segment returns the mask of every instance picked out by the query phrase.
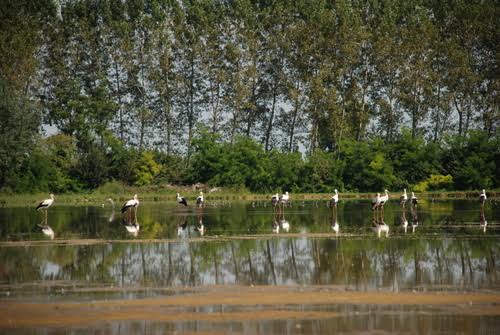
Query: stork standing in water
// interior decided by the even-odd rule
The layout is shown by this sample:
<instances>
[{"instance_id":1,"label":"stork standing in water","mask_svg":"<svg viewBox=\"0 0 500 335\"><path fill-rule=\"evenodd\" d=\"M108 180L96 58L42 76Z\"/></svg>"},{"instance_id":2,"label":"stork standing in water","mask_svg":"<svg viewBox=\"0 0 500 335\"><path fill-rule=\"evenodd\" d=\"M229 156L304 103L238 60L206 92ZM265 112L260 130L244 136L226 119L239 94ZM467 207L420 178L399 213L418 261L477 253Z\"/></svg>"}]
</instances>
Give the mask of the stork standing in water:
<instances>
[{"instance_id":1,"label":"stork standing in water","mask_svg":"<svg viewBox=\"0 0 500 335\"><path fill-rule=\"evenodd\" d=\"M286 206L284 205L288 205L289 201L289 194L287 190L285 193L285 194L282 195L280 201L283 208Z\"/></svg>"},{"instance_id":2,"label":"stork standing in water","mask_svg":"<svg viewBox=\"0 0 500 335\"><path fill-rule=\"evenodd\" d=\"M49 208L54 202L54 194L50 194L50 198L48 199L46 199L40 202L36 208L36 210L45 209L45 210Z\"/></svg>"},{"instance_id":3,"label":"stork standing in water","mask_svg":"<svg viewBox=\"0 0 500 335\"><path fill-rule=\"evenodd\" d=\"M272 207L276 207L279 202L279 194L277 193L273 195L271 199L271 204L274 206Z\"/></svg>"},{"instance_id":4,"label":"stork standing in water","mask_svg":"<svg viewBox=\"0 0 500 335\"><path fill-rule=\"evenodd\" d=\"M389 190L385 189L385 194L379 198L380 202L380 206L383 212L384 206L384 204L389 200L389 196L388 191Z\"/></svg>"},{"instance_id":5,"label":"stork standing in water","mask_svg":"<svg viewBox=\"0 0 500 335\"><path fill-rule=\"evenodd\" d=\"M378 208L380 205L380 193L377 193L376 197L372 199L372 211L378 209Z\"/></svg>"},{"instance_id":6,"label":"stork standing in water","mask_svg":"<svg viewBox=\"0 0 500 335\"><path fill-rule=\"evenodd\" d=\"M333 207L336 207L338 203L339 199L339 196L338 191L339 190L335 189L335 194L331 197L330 201L330 205Z\"/></svg>"},{"instance_id":7,"label":"stork standing in water","mask_svg":"<svg viewBox=\"0 0 500 335\"><path fill-rule=\"evenodd\" d=\"M203 192L200 192L200 195L197 197L196 202L197 206L199 207L203 207L204 205L204 199Z\"/></svg>"},{"instance_id":8,"label":"stork standing in water","mask_svg":"<svg viewBox=\"0 0 500 335\"><path fill-rule=\"evenodd\" d=\"M400 196L400 205L404 208L408 198L407 194L406 189L404 189L404 193Z\"/></svg>"},{"instance_id":9,"label":"stork standing in water","mask_svg":"<svg viewBox=\"0 0 500 335\"><path fill-rule=\"evenodd\" d=\"M44 210L45 212L45 224L47 224L47 210L54 202L54 194L50 194L50 198L48 199L46 199L40 202L36 208L36 210Z\"/></svg>"},{"instance_id":10,"label":"stork standing in water","mask_svg":"<svg viewBox=\"0 0 500 335\"><path fill-rule=\"evenodd\" d=\"M411 199L411 203L413 207L417 207L416 206L418 203L418 199L414 193L415 192L412 192Z\"/></svg>"},{"instance_id":11,"label":"stork standing in water","mask_svg":"<svg viewBox=\"0 0 500 335\"><path fill-rule=\"evenodd\" d=\"M182 205L187 206L187 202L185 198L179 195L181 194L177 193L177 202Z\"/></svg>"},{"instance_id":12,"label":"stork standing in water","mask_svg":"<svg viewBox=\"0 0 500 335\"><path fill-rule=\"evenodd\" d=\"M137 214L136 216L137 207L139 206L139 202L137 194L135 194L133 198L124 203L121 209L121 212L122 214L128 211L134 210L135 221L136 219L137 221Z\"/></svg>"},{"instance_id":13,"label":"stork standing in water","mask_svg":"<svg viewBox=\"0 0 500 335\"><path fill-rule=\"evenodd\" d=\"M482 205L484 205L484 202L485 204L487 198L486 194L485 189L483 189L481 194L479 196L479 200Z\"/></svg>"}]
</instances>

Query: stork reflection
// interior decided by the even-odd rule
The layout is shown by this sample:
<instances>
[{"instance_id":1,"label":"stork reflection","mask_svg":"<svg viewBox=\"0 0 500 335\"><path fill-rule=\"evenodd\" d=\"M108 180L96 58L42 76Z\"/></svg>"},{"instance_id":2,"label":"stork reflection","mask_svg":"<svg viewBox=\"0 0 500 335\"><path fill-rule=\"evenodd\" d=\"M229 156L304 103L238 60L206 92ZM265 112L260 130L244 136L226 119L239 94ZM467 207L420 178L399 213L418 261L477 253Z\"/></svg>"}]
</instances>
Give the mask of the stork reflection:
<instances>
[{"instance_id":1,"label":"stork reflection","mask_svg":"<svg viewBox=\"0 0 500 335\"><path fill-rule=\"evenodd\" d=\"M137 218L130 220L129 220L126 218L122 218L122 224L127 232L128 233L134 237L137 237L140 229L140 226L137 220Z\"/></svg>"},{"instance_id":2,"label":"stork reflection","mask_svg":"<svg viewBox=\"0 0 500 335\"><path fill-rule=\"evenodd\" d=\"M289 223L285 218L284 213L282 213L282 216L280 221L280 225L284 232L289 232L290 228L290 224Z\"/></svg>"},{"instance_id":3,"label":"stork reflection","mask_svg":"<svg viewBox=\"0 0 500 335\"><path fill-rule=\"evenodd\" d=\"M198 208L197 217L198 222L194 229L194 230L198 232L200 236L204 236L205 232L205 227L203 223L203 207Z\"/></svg>"},{"instance_id":4,"label":"stork reflection","mask_svg":"<svg viewBox=\"0 0 500 335\"><path fill-rule=\"evenodd\" d=\"M484 206L484 202L482 202L480 206L480 226L483 230L483 232L486 232L487 225L487 221L485 217Z\"/></svg>"},{"instance_id":5,"label":"stork reflection","mask_svg":"<svg viewBox=\"0 0 500 335\"><path fill-rule=\"evenodd\" d=\"M289 232L290 228L290 224L288 220L286 220L285 215L283 211L277 211L273 213L272 220L271 229L272 227L272 233L278 234L281 232L279 231Z\"/></svg>"},{"instance_id":6,"label":"stork reflection","mask_svg":"<svg viewBox=\"0 0 500 335\"><path fill-rule=\"evenodd\" d=\"M50 226L46 224L46 222L42 221L42 223L38 225L41 229L42 233L47 236L52 240L54 239L55 235L54 231L53 230Z\"/></svg>"},{"instance_id":7,"label":"stork reflection","mask_svg":"<svg viewBox=\"0 0 500 335\"><path fill-rule=\"evenodd\" d=\"M108 219L109 224L110 223L114 221L115 217L115 202L112 200L114 199L108 198L107 201L110 202L112 210L110 215Z\"/></svg>"},{"instance_id":8,"label":"stork reflection","mask_svg":"<svg viewBox=\"0 0 500 335\"><path fill-rule=\"evenodd\" d=\"M332 206L332 212L331 227L333 231L334 231L337 236L339 232L339 224L337 218L337 206L335 205L336 206Z\"/></svg>"},{"instance_id":9,"label":"stork reflection","mask_svg":"<svg viewBox=\"0 0 500 335\"><path fill-rule=\"evenodd\" d=\"M180 238L188 238L189 236L189 231L187 221L187 216L185 215L180 215L179 217L179 221L177 225L177 236Z\"/></svg>"},{"instance_id":10,"label":"stork reflection","mask_svg":"<svg viewBox=\"0 0 500 335\"><path fill-rule=\"evenodd\" d=\"M384 216L384 212L380 210L380 213L376 213L379 211L372 211L372 228L379 238L383 235L384 233L386 237L388 237L389 231L389 227L385 222Z\"/></svg>"},{"instance_id":11,"label":"stork reflection","mask_svg":"<svg viewBox=\"0 0 500 335\"><path fill-rule=\"evenodd\" d=\"M411 223L412 233L414 233L419 224L417 209L417 203L412 201L411 207L411 217L412 215ZM413 195L413 192L412 193ZM413 196L412 197L413 199Z\"/></svg>"},{"instance_id":12,"label":"stork reflection","mask_svg":"<svg viewBox=\"0 0 500 335\"><path fill-rule=\"evenodd\" d=\"M402 205L402 209L401 213L400 222L405 234L407 233L408 223L408 221L406 217L406 211L404 207L404 205Z\"/></svg>"}]
</instances>

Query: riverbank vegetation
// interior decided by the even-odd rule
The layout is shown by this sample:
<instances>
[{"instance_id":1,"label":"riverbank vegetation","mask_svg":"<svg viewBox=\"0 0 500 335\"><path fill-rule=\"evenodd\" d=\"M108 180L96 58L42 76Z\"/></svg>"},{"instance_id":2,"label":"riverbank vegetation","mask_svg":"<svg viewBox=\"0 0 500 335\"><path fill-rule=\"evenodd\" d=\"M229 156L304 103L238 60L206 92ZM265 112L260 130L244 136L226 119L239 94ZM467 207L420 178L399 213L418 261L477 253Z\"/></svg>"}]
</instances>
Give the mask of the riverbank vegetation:
<instances>
[{"instance_id":1,"label":"riverbank vegetation","mask_svg":"<svg viewBox=\"0 0 500 335\"><path fill-rule=\"evenodd\" d=\"M498 4L493 1L294 1L174 1L150 0L128 1L8 1L1 13L0 36L0 190L3 194L48 192L59 193L94 193L105 185L125 185L136 187L201 184L256 193L287 191L297 193L368 192L407 188L422 192L500 188L500 153L498 89Z\"/></svg>"}]
</instances>

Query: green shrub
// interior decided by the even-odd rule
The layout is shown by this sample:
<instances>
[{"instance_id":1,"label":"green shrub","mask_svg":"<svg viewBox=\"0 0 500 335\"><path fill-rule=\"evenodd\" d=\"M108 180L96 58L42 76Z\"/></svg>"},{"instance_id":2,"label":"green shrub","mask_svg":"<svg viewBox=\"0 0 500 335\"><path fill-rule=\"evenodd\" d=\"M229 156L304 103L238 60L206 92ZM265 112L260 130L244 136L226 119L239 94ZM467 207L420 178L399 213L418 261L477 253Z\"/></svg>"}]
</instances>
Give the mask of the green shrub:
<instances>
[{"instance_id":1,"label":"green shrub","mask_svg":"<svg viewBox=\"0 0 500 335\"><path fill-rule=\"evenodd\" d=\"M453 185L453 179L451 175L431 175L431 176L417 184L414 188L415 192L421 192L441 190L449 190Z\"/></svg>"}]
</instances>

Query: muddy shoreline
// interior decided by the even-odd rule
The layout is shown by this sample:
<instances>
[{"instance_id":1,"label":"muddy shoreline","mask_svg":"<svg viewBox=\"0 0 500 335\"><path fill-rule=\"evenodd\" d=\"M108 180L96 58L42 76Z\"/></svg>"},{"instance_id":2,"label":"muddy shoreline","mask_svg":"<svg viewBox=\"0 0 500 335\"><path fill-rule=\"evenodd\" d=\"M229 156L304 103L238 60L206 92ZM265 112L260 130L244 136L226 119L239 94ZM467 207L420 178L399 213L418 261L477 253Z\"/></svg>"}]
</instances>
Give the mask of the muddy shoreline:
<instances>
[{"instance_id":1,"label":"muddy shoreline","mask_svg":"<svg viewBox=\"0 0 500 335\"><path fill-rule=\"evenodd\" d=\"M33 327L41 326L50 327L82 326L108 322L127 321L131 319L170 322L197 320L209 322L227 322L237 320L243 321L293 319L326 319L343 315L333 312L315 309L303 310L304 306L371 305L418 306L429 308L437 308L448 314L500 316L500 292L469 292L465 293L433 292L375 292L341 291L335 286L286 287L264 286L215 286L200 288L177 295L136 299L104 299L81 302L75 300L60 302L32 302L6 298L0 299L0 328ZM202 307L212 307L219 312L198 312Z\"/></svg>"}]
</instances>

